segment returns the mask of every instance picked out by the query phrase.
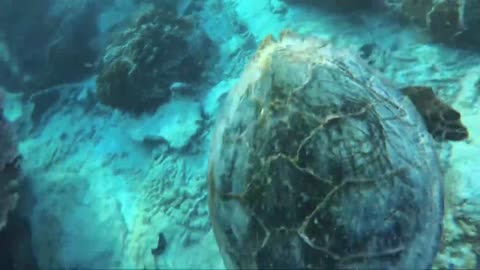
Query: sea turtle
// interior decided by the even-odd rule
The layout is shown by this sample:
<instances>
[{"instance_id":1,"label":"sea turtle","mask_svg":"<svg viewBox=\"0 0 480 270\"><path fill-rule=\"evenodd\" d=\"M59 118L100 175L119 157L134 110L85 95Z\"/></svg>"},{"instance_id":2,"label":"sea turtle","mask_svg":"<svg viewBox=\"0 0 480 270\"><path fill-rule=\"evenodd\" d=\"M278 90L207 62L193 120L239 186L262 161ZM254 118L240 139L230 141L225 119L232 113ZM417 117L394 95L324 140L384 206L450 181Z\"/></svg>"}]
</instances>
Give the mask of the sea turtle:
<instances>
[{"instance_id":1,"label":"sea turtle","mask_svg":"<svg viewBox=\"0 0 480 270\"><path fill-rule=\"evenodd\" d=\"M458 113L435 98L431 89L419 87L396 89L381 75L355 55L333 48L329 43L313 37L302 37L290 31L284 31L277 42L271 35L265 39L235 87L229 94L218 117L211 147L208 172L209 190L209 207L214 233L226 266L230 269L249 269L272 268L295 269L429 269L436 253L440 236L443 211L443 179L432 137L438 140L462 140L468 135Z\"/></svg>"}]
</instances>

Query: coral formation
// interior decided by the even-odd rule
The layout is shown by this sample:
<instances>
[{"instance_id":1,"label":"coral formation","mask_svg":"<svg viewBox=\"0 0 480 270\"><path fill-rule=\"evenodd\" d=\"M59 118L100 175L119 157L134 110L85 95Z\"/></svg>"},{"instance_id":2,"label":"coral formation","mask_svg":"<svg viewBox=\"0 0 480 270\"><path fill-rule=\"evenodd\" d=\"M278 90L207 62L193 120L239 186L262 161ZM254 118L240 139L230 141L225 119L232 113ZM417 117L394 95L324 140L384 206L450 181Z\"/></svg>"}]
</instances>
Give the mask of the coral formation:
<instances>
[{"instance_id":1,"label":"coral formation","mask_svg":"<svg viewBox=\"0 0 480 270\"><path fill-rule=\"evenodd\" d=\"M331 7L342 10L347 10L372 9L376 8L397 14L406 19L413 22L419 26L427 29L432 38L440 42L460 44L470 46L480 43L480 35L477 30L480 26L480 0L373 0L359 1L343 0L337 1L333 0L329 1L299 0L282 0L291 4L306 4L313 6Z\"/></svg>"},{"instance_id":2,"label":"coral formation","mask_svg":"<svg viewBox=\"0 0 480 270\"><path fill-rule=\"evenodd\" d=\"M430 85L443 101L460 112L470 135L468 142L435 144L436 148L446 148L439 155L443 170L454 168L460 171L445 179L447 189L455 197L446 203L442 240L434 269L480 269L475 257L480 251L480 195L480 156L479 55L439 45L405 25L366 10L347 15L322 9L329 0L310 0L311 5L294 5L295 0L255 0L102 0L9 0L4 2L0 16L8 16L17 21L0 27L0 39L7 37L4 58L19 62L19 74L14 73L11 60L0 65L0 81L8 90L23 89L14 81L29 73L34 77L30 84L41 85L35 71L42 69L47 44L51 45L48 55L51 63L58 63L56 75L68 82L28 95L15 95L18 105L12 102L13 95L8 95L5 117L15 123L22 160L21 167L31 185L32 197L22 192L29 188L22 184L19 207L9 214L7 226L0 233L0 269L35 269L16 264L16 268L4 268L4 246L12 253L18 253L10 243L24 245L16 230L21 227L15 220L16 214L24 214L32 226L33 251L42 269L224 269L208 217L205 174L207 149L214 121L226 113L219 110L262 37L287 26L299 32L329 39L338 48L360 49L358 53L372 67L385 73L389 90L412 85ZM91 16L74 19L81 9L77 3L93 1L111 6L99 15L97 25L101 42L107 45L111 40L111 33L124 31L130 24L126 21L153 6L181 14L195 14L198 23L219 48L219 58L200 86L179 80L170 84L171 101L160 106L154 114L131 115L98 105L95 95L95 78L72 85L63 72L69 73L69 64L76 66L91 62L82 57L81 49L92 41L89 35L77 34L75 29L63 40L60 31L69 34L70 22L89 23L83 27L86 34L95 23ZM421 101L433 101L430 96L421 94L417 110L424 119L428 130L428 119L445 123L438 117L451 116L456 123L456 113L439 113ZM346 142L358 141L358 146L374 146L372 153L378 153L382 141L353 135ZM233 137L240 146L248 133L248 127L258 119L239 124L238 136L226 136L226 141ZM235 168L243 152L223 151L219 157L233 160L224 169ZM268 135L281 139L286 123L303 124L293 118L280 118L278 133ZM32 127L22 132L19 117L33 119ZM231 174L234 186L240 182L236 176L251 169L246 165ZM336 119L366 127L360 117ZM332 92L342 85L342 80L335 80L326 91ZM348 150L356 147L340 144L333 144L331 149ZM410 109L416 100L404 95L402 100ZM359 85L374 76L360 76L354 73ZM251 97L264 86L251 84ZM268 112L286 105L279 102L264 110ZM412 129L420 121L406 116ZM284 140L279 149L288 147L295 139ZM240 236L246 227L238 226L233 235ZM365 211L374 219L378 212L376 204L373 211ZM345 132L341 123L335 123L335 118L329 123ZM47 5L52 21L44 22ZM309 185L311 193L323 184ZM280 94L290 90L285 87L271 94ZM400 136L410 136L404 129L398 129ZM285 196L278 200L280 206L290 198ZM10 12L9 5L16 5L18 12ZM295 66L290 75L295 76L300 69ZM380 198L377 202L379 209L385 209ZM231 210L233 218L242 214ZM204 53L203 47L198 46L197 53ZM32 207L28 206L29 198L34 198ZM470 25L476 21L472 19L463 23ZM409 0L385 0L394 3ZM52 9L52 5L69 7ZM376 168L379 163L371 162L372 168ZM278 165L278 171L289 169ZM275 184L282 178L271 178ZM463 10L474 14L476 9ZM264 67L269 67L268 61L263 61ZM254 77L259 73L253 72L248 75ZM377 86L373 77L372 89ZM139 7L132 2L142 2ZM203 5L200 10L193 5ZM403 205L408 208L411 200ZM405 108L397 108L401 114Z\"/></svg>"},{"instance_id":3,"label":"coral formation","mask_svg":"<svg viewBox=\"0 0 480 270\"><path fill-rule=\"evenodd\" d=\"M0 231L6 226L8 213L15 208L19 197L17 190L20 172L18 161L19 161L19 155L17 151L17 147L12 128L9 122L3 115L4 97L2 92L0 92Z\"/></svg>"},{"instance_id":4,"label":"coral formation","mask_svg":"<svg viewBox=\"0 0 480 270\"><path fill-rule=\"evenodd\" d=\"M210 48L210 42L204 32L196 28L192 18L184 17L178 17L170 12L155 8L140 16L134 25L120 34L108 48L103 59L103 67L97 79L97 87L96 91L99 101L115 108L137 112L151 109L168 100L171 94L170 87L180 82L190 84L198 82L204 70L209 53L208 49L199 50L196 48Z\"/></svg>"},{"instance_id":5,"label":"coral formation","mask_svg":"<svg viewBox=\"0 0 480 270\"><path fill-rule=\"evenodd\" d=\"M427 28L433 38L439 41L449 43L457 41L467 41L475 43L480 42L480 37L479 32L474 30L480 26L480 1L476 0L406 0L401 2L401 12L403 16L423 27Z\"/></svg>"},{"instance_id":6,"label":"coral formation","mask_svg":"<svg viewBox=\"0 0 480 270\"><path fill-rule=\"evenodd\" d=\"M3 61L0 56L0 70L6 69L0 77L8 79L0 82L6 87L20 90L27 89L33 91L68 82L82 79L92 74L94 64L99 52L97 26L97 18L101 10L105 6L107 1L94 1L90 0L72 1L63 1L47 0L43 1L29 0L21 0L17 1L6 1L2 7L2 11L0 15L0 27L5 42L11 54L9 61Z\"/></svg>"}]
</instances>

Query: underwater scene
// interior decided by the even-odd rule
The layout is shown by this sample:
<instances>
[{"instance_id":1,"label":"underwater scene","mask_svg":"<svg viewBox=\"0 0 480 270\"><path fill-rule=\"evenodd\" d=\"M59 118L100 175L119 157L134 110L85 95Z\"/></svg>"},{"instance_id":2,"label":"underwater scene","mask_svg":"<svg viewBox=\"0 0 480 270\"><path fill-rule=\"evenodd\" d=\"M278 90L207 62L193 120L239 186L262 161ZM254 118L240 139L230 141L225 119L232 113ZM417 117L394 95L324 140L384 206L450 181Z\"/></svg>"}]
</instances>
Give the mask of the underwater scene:
<instances>
[{"instance_id":1,"label":"underwater scene","mask_svg":"<svg viewBox=\"0 0 480 270\"><path fill-rule=\"evenodd\" d=\"M480 0L0 0L0 270L83 269L443 269L480 269Z\"/></svg>"}]
</instances>

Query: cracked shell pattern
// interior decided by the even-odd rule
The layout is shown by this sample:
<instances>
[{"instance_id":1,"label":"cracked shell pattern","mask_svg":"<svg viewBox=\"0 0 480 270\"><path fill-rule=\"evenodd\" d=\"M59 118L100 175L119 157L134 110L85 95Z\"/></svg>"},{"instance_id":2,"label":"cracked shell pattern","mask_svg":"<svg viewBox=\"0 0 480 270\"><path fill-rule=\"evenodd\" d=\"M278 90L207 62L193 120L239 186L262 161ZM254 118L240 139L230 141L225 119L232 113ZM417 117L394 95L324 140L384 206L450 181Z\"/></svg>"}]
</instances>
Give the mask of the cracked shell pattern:
<instances>
[{"instance_id":1,"label":"cracked shell pattern","mask_svg":"<svg viewBox=\"0 0 480 270\"><path fill-rule=\"evenodd\" d=\"M208 177L209 183L209 207L216 239L227 267L233 269L247 268L360 269L429 269L436 253L441 230L441 220L443 213L443 179L431 138L411 102L372 69L347 52L337 51L327 43L313 38L303 38L285 31L278 42L269 37L262 43L257 53L245 70L240 81L230 93L218 119L211 148Z\"/></svg>"}]
</instances>

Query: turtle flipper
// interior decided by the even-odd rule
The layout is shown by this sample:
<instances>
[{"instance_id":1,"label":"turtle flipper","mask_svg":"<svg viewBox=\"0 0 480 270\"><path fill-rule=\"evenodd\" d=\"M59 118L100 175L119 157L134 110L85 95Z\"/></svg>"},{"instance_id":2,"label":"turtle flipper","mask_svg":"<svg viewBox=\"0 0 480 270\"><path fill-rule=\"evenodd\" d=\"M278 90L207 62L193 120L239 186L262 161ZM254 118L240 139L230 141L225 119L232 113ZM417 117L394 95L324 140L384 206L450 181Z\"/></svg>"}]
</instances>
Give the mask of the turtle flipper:
<instances>
[{"instance_id":1,"label":"turtle flipper","mask_svg":"<svg viewBox=\"0 0 480 270\"><path fill-rule=\"evenodd\" d=\"M461 114L454 109L437 98L430 87L413 86L400 89L402 93L409 97L422 117L429 131L434 139L438 141L446 141L444 140L458 141L463 140L468 138L468 131L461 121Z\"/></svg>"}]
</instances>

